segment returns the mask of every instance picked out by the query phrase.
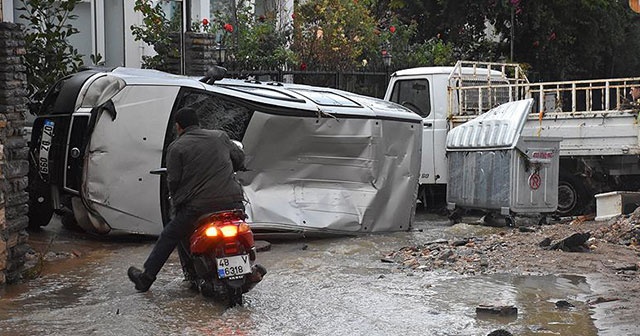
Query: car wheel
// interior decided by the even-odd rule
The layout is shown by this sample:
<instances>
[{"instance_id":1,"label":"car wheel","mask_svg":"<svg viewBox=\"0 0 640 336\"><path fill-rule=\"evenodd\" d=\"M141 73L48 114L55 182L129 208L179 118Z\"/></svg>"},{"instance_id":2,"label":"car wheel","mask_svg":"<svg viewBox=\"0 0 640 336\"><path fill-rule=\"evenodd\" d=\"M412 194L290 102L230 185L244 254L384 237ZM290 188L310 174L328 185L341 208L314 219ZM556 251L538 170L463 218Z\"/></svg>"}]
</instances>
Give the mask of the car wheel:
<instances>
[{"instance_id":1,"label":"car wheel","mask_svg":"<svg viewBox=\"0 0 640 336\"><path fill-rule=\"evenodd\" d=\"M66 212L61 215L61 223L64 228L70 231L79 232L85 232L78 224L73 213L71 212Z\"/></svg>"}]
</instances>

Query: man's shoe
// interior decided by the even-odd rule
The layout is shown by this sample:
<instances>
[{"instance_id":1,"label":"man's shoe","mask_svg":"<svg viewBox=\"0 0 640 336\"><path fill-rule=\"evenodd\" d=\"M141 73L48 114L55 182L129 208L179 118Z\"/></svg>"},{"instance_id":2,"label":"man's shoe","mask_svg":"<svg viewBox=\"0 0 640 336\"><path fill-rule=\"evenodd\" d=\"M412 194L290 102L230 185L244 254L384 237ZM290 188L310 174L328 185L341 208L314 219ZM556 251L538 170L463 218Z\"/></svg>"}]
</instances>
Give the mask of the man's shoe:
<instances>
[{"instance_id":1,"label":"man's shoe","mask_svg":"<svg viewBox=\"0 0 640 336\"><path fill-rule=\"evenodd\" d=\"M135 285L135 289L141 292L147 292L150 287L155 280L155 277L150 276L137 268L133 266L129 268L127 273L129 278Z\"/></svg>"}]
</instances>

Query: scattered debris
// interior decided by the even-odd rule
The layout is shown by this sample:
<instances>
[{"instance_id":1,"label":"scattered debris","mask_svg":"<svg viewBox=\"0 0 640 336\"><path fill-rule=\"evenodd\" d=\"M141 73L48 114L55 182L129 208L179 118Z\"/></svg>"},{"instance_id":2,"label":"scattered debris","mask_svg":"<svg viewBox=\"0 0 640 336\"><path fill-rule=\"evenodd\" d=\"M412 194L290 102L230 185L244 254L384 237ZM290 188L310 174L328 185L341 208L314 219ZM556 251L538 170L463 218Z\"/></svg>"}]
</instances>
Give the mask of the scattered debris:
<instances>
[{"instance_id":1,"label":"scattered debris","mask_svg":"<svg viewBox=\"0 0 640 336\"><path fill-rule=\"evenodd\" d=\"M566 220L549 225L534 226L536 230L508 228L496 229L494 233L477 237L456 238L451 240L439 239L412 246L406 246L383 255L380 260L384 263L396 263L400 269L411 271L426 271L443 270L468 275L501 273L522 274L544 274L544 268L538 263L541 259L553 263L556 257L563 258L556 253L573 252L596 252L593 258L597 258L597 252L602 249L610 250L611 244L626 246L640 251L640 223L640 209L628 216L620 216L607 223L588 221L593 216L580 216L570 221ZM616 266L608 266L626 275L634 276L640 267L640 263L632 263L618 261ZM561 268L566 269L572 268L570 264L562 264Z\"/></svg>"}]
</instances>

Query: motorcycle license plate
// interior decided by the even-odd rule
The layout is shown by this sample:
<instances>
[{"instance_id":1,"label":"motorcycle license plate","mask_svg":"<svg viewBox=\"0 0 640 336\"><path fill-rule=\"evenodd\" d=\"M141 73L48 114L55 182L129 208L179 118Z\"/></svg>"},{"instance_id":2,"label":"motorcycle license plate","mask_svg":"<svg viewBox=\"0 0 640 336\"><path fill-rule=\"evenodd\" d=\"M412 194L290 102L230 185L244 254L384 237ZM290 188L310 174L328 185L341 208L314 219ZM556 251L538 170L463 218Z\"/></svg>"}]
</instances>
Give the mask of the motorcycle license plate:
<instances>
[{"instance_id":1,"label":"motorcycle license plate","mask_svg":"<svg viewBox=\"0 0 640 336\"><path fill-rule=\"evenodd\" d=\"M48 158L50 150L52 138L54 127L54 122L50 120L45 120L44 125L42 130L42 134L40 143L39 158L38 164L40 173L44 175L49 175L49 162Z\"/></svg>"},{"instance_id":2,"label":"motorcycle license plate","mask_svg":"<svg viewBox=\"0 0 640 336\"><path fill-rule=\"evenodd\" d=\"M218 273L219 278L225 278L247 274L251 273L251 267L248 255L240 255L238 256L233 256L222 258L216 258Z\"/></svg>"}]
</instances>

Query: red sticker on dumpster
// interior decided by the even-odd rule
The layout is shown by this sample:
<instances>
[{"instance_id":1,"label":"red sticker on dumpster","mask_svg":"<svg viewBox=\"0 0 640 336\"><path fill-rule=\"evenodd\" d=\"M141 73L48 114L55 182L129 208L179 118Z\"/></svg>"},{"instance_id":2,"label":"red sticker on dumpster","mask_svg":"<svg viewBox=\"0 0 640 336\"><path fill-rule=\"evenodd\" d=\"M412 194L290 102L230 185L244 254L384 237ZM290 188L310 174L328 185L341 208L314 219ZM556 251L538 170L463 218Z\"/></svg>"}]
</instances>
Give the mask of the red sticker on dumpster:
<instances>
[{"instance_id":1,"label":"red sticker on dumpster","mask_svg":"<svg viewBox=\"0 0 640 336\"><path fill-rule=\"evenodd\" d=\"M534 190L537 190L540 186L541 182L541 178L539 174L540 173L535 172L530 175L528 180L530 188Z\"/></svg>"}]
</instances>

